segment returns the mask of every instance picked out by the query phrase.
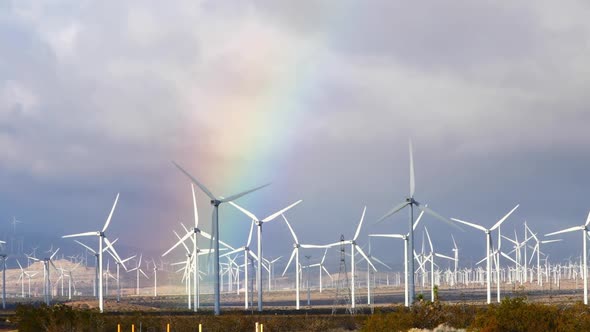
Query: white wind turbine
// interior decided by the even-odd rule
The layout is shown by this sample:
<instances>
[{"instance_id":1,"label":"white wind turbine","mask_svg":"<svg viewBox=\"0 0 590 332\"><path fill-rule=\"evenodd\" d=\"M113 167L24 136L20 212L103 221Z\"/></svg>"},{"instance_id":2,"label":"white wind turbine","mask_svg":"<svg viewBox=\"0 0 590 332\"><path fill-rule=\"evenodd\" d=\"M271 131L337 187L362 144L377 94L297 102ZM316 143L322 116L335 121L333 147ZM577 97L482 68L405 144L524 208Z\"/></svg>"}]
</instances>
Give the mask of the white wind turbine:
<instances>
[{"instance_id":1,"label":"white wind turbine","mask_svg":"<svg viewBox=\"0 0 590 332\"><path fill-rule=\"evenodd\" d=\"M259 218L251 212L231 201L229 203L235 207L247 216L251 218L253 222L257 225L257 257L262 258L262 228L263 224L271 221L292 208L302 202L302 199L296 202L272 214L263 219ZM258 298L258 312L262 311L262 259L259 259L258 258L256 275Z\"/></svg>"},{"instance_id":2,"label":"white wind turbine","mask_svg":"<svg viewBox=\"0 0 590 332\"><path fill-rule=\"evenodd\" d=\"M98 261L98 266L99 270L98 273L99 277L98 282L99 309L102 314L103 310L103 280L102 276L103 262L103 240L107 246L111 246L111 243L106 236L105 233L110 223L113 214L117 204L119 197L119 193L117 193L114 203L107 219L102 229L103 230L67 235L61 237L66 238L88 236L98 236L99 240Z\"/></svg>"},{"instance_id":3,"label":"white wind turbine","mask_svg":"<svg viewBox=\"0 0 590 332\"><path fill-rule=\"evenodd\" d=\"M584 285L584 304L587 305L588 303L588 287L587 276L588 272L587 267L587 239L586 239L588 231L588 226L590 223L590 212L584 225L571 227L566 229L550 233L544 236L550 236L568 232L577 231L582 231L583 236L583 271L582 273Z\"/></svg>"},{"instance_id":4,"label":"white wind turbine","mask_svg":"<svg viewBox=\"0 0 590 332\"><path fill-rule=\"evenodd\" d=\"M479 225L465 221L454 218L450 218L452 220L480 230L484 232L486 237L486 265L487 299L487 303L490 304L491 302L491 262L489 258L491 254L490 250L492 238L491 237L491 232L498 228L519 206L518 203L514 208L489 229Z\"/></svg>"},{"instance_id":5,"label":"white wind turbine","mask_svg":"<svg viewBox=\"0 0 590 332\"><path fill-rule=\"evenodd\" d=\"M327 246L329 247L340 246L348 244L352 245L351 246L351 293L351 309L355 309L355 248L371 266L375 271L376 269L368 257L357 243L356 241L360 233L362 225L366 211L366 206L365 206L362 213L359 223L353 238L350 240L342 240L331 244Z\"/></svg>"},{"instance_id":6,"label":"white wind turbine","mask_svg":"<svg viewBox=\"0 0 590 332\"><path fill-rule=\"evenodd\" d=\"M99 275L98 276L99 270L98 265L99 257L98 253L93 249L87 245L77 240L73 240L75 242L82 246L92 253L95 257L95 275L93 289L93 296L97 296L97 287L98 283Z\"/></svg>"},{"instance_id":7,"label":"white wind turbine","mask_svg":"<svg viewBox=\"0 0 590 332\"><path fill-rule=\"evenodd\" d=\"M531 231L529 227L528 227L525 222L525 227L535 240L536 241L531 258L528 263L530 264L536 252L537 256L537 281L540 286L542 283L541 271L540 256L541 252L540 247L541 244L549 243L558 242L562 241L562 239L547 240L542 240L542 241L537 238L536 234Z\"/></svg>"},{"instance_id":8,"label":"white wind turbine","mask_svg":"<svg viewBox=\"0 0 590 332\"><path fill-rule=\"evenodd\" d=\"M289 260L282 274L284 276L295 256L295 265L296 287L296 310L300 310L300 275L299 252L300 248L308 249L317 248L329 248L329 245L320 245L300 244L296 235L293 229L287 219L283 214L282 216L290 231L294 239L293 250Z\"/></svg>"},{"instance_id":9,"label":"white wind turbine","mask_svg":"<svg viewBox=\"0 0 590 332\"><path fill-rule=\"evenodd\" d=\"M150 279L149 278L145 272L141 269L142 258L142 254L140 254L140 257L135 268L129 270L126 272L131 272L135 271L136 273L136 295L139 295L139 285L140 276L139 278L140 273L144 275L146 279Z\"/></svg>"},{"instance_id":10,"label":"white wind turbine","mask_svg":"<svg viewBox=\"0 0 590 332\"><path fill-rule=\"evenodd\" d=\"M274 279L274 264L282 258L282 256L279 256L279 257L272 260L270 260L263 258L263 259L267 264L269 268L268 271L269 276L268 277L269 281L268 290L271 291L272 287L272 282ZM231 260L232 263L237 266L237 264L233 261L235 260ZM320 286L320 290L321 292L321 288Z\"/></svg>"},{"instance_id":11,"label":"white wind turbine","mask_svg":"<svg viewBox=\"0 0 590 332\"><path fill-rule=\"evenodd\" d=\"M21 282L21 297L23 298L25 297L24 282L24 278L26 274L25 270L23 268L18 259L16 259L18 265L21 271L20 276L19 274L19 279Z\"/></svg>"},{"instance_id":12,"label":"white wind turbine","mask_svg":"<svg viewBox=\"0 0 590 332\"><path fill-rule=\"evenodd\" d=\"M121 294L120 283L120 266L122 265L127 272L127 268L124 263L136 257L136 255L131 256L125 259L121 260L121 258L117 255L115 251L111 251L109 246L106 247L107 251L115 261L116 265L116 270L117 292L117 303L121 302L120 301Z\"/></svg>"},{"instance_id":13,"label":"white wind turbine","mask_svg":"<svg viewBox=\"0 0 590 332\"><path fill-rule=\"evenodd\" d=\"M434 287L435 289L435 281L434 274L435 268L434 257L437 257L447 259L452 261L455 259L454 258L435 252L433 246L429 233L426 227L424 227L427 237L430 249L430 257L429 257L431 264L431 278L430 276L431 282L431 301L434 302L435 300Z\"/></svg>"},{"instance_id":14,"label":"white wind turbine","mask_svg":"<svg viewBox=\"0 0 590 332\"><path fill-rule=\"evenodd\" d=\"M406 235L400 234L370 234L369 237L395 238L398 238L404 240L404 283L405 307L409 307L410 303L409 288L409 274L410 276L408 262L409 241L409 237L410 233L404 234ZM416 220L413 225L412 230L415 230L420 221L424 215L424 211L421 212ZM411 274L413 275L413 271Z\"/></svg>"},{"instance_id":15,"label":"white wind turbine","mask_svg":"<svg viewBox=\"0 0 590 332\"><path fill-rule=\"evenodd\" d=\"M321 261L318 263L316 263L308 266L310 267L308 268L317 267L319 268L319 290L321 294L322 292L322 273L323 275L322 269L331 279L331 275L330 274L325 267L324 264L325 259L329 248L326 248L323 255Z\"/></svg>"},{"instance_id":16,"label":"white wind turbine","mask_svg":"<svg viewBox=\"0 0 590 332\"><path fill-rule=\"evenodd\" d=\"M459 250L457 246L456 242L453 235L451 233L453 243L453 247L454 246L452 250L454 253L454 262L453 281L453 285L457 284L458 280L457 279L457 275L459 259Z\"/></svg>"},{"instance_id":17,"label":"white wind turbine","mask_svg":"<svg viewBox=\"0 0 590 332\"><path fill-rule=\"evenodd\" d=\"M380 223L387 218L392 215L403 209L404 207L409 206L409 217L408 230L409 230L407 238L409 247L407 260L408 270L413 272L408 274L408 294L410 303L413 303L415 296L414 267L414 236L413 232L414 216L414 207L416 207L422 211L427 213L438 219L443 221L455 227L457 227L446 218L437 213L422 203L419 202L414 199L415 189L415 177L412 144L410 140L409 145L410 173L410 188L409 197L406 198L404 202L394 207L379 219L376 223ZM460 227L459 230L463 231Z\"/></svg>"},{"instance_id":18,"label":"white wind turbine","mask_svg":"<svg viewBox=\"0 0 590 332\"><path fill-rule=\"evenodd\" d=\"M197 253L199 252L198 241L198 235L199 233L209 239L213 239L210 235L206 233L201 231L198 227L199 220L197 207L196 200L196 196L193 183L191 183L193 205L194 227L191 231L187 230L181 222L181 224L187 233L181 238L179 236L179 241L175 245L162 255L162 257L166 255L179 245L182 242L184 245L184 241L189 237L191 237L193 244L193 252L195 255L194 259L192 260L193 264L193 270L198 271L199 267L199 261ZM196 313L200 305L200 281L197 273L193 274L194 297L193 299L194 303L193 308ZM187 251L191 254L187 247ZM220 241L222 244L224 243Z\"/></svg>"},{"instance_id":19,"label":"white wind turbine","mask_svg":"<svg viewBox=\"0 0 590 332\"><path fill-rule=\"evenodd\" d=\"M220 256L221 257L228 257L237 253L243 252L244 256L244 303L245 309L248 309L249 304L248 303L249 296L248 282L249 278L248 277L248 261L249 255L256 260L259 258L250 250L250 245L252 237L254 225L254 222L252 221L247 241L245 246L235 249L231 251Z\"/></svg>"},{"instance_id":20,"label":"white wind turbine","mask_svg":"<svg viewBox=\"0 0 590 332\"><path fill-rule=\"evenodd\" d=\"M57 269L54 265L52 260L60 249L58 248L48 257L41 259L30 257L29 258L35 261L39 261L43 263L44 273L44 297L46 305L50 305L51 291L50 273L50 269L49 264L51 264L57 271Z\"/></svg>"},{"instance_id":21,"label":"white wind turbine","mask_svg":"<svg viewBox=\"0 0 590 332\"><path fill-rule=\"evenodd\" d=\"M220 204L230 202L269 185L267 184L227 197L217 197L195 178L180 166L173 162L176 167L182 172L207 195L211 200L211 205L213 205L212 223L211 227L215 244L213 248L214 252L214 314L218 316L221 312L220 305L220 279L219 248L219 240L218 209Z\"/></svg>"}]
</instances>

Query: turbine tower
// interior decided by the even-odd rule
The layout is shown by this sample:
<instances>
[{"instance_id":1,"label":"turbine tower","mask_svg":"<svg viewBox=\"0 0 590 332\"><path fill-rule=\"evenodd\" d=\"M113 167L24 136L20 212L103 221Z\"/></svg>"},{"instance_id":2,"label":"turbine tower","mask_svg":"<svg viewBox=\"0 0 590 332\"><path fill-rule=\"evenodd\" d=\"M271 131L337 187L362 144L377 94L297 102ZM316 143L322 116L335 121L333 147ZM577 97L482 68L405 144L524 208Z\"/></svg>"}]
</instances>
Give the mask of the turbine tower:
<instances>
[{"instance_id":1,"label":"turbine tower","mask_svg":"<svg viewBox=\"0 0 590 332\"><path fill-rule=\"evenodd\" d=\"M172 163L182 172L207 195L211 200L211 205L213 205L212 224L211 230L212 229L214 239L214 292L214 314L219 316L221 312L220 307L220 275L219 252L219 236L218 213L218 209L220 204L233 201L241 197L258 190L269 185L269 183L225 198L215 196L202 184L199 181L177 164L174 162Z\"/></svg>"},{"instance_id":2,"label":"turbine tower","mask_svg":"<svg viewBox=\"0 0 590 332\"><path fill-rule=\"evenodd\" d=\"M544 236L550 236L568 232L577 231L582 231L583 243L583 271L582 273L584 285L584 304L587 305L588 303L588 287L587 276L588 272L587 267L587 242L588 226L590 223L590 212L585 223L585 224L580 226L576 226L562 230L546 234Z\"/></svg>"}]
</instances>

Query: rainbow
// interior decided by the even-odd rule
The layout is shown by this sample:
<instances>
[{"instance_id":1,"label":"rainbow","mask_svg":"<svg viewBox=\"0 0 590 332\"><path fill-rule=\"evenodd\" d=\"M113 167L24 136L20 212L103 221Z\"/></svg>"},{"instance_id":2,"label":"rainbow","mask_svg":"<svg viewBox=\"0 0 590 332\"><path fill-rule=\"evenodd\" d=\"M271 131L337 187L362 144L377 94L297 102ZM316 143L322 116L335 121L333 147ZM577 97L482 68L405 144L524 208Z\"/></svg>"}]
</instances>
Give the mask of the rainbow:
<instances>
[{"instance_id":1,"label":"rainbow","mask_svg":"<svg viewBox=\"0 0 590 332\"><path fill-rule=\"evenodd\" d=\"M203 160L196 161L192 160L192 165L198 165L201 172L194 175L203 179L215 194L231 194L272 181L273 174L277 174L276 161L286 158L297 137L299 127L303 120L305 112L298 103L312 87L309 83L315 64L304 61L299 57L283 65L292 69L285 71L276 71L271 75L266 75L264 82L259 88L260 92L256 101L249 100L242 102L229 98L220 101L218 106L219 114L223 114L224 118L218 120L224 126L212 131L216 139L206 138L214 144L211 149L216 161L203 164ZM236 220L222 221L224 211L232 207L225 206L220 209L220 238L235 246L242 246L246 237L243 232L248 229L247 223L242 227L236 227ZM278 206L265 206L263 201L252 198L246 207L261 218ZM210 208L200 208L200 220L210 220ZM256 70L268 72L263 67ZM263 190L273 190L272 186ZM187 199L183 192L182 200ZM292 202L282 202L287 204Z\"/></svg>"}]
</instances>

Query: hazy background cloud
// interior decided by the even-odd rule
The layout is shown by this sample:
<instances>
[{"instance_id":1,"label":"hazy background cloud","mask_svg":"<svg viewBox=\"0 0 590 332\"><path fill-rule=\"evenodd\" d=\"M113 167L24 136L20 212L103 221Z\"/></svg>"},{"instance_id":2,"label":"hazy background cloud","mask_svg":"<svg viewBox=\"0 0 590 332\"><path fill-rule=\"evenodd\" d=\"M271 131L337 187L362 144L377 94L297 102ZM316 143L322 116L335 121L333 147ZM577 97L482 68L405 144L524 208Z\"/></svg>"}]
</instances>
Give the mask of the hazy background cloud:
<instances>
[{"instance_id":1,"label":"hazy background cloud","mask_svg":"<svg viewBox=\"0 0 590 332\"><path fill-rule=\"evenodd\" d=\"M253 1L221 3L214 1L125 1L4 1L0 8L0 219L7 221L14 215L57 239L63 232L91 230L101 225L117 191L123 193L112 231L132 247L158 252L175 241L170 229L192 219L188 182L169 162L175 159L222 195L272 180L274 185L239 202L263 216L302 197L305 202L288 213L303 242L325 242L352 235L364 204L369 207L362 242L368 232L405 231L407 220L405 212L383 225L372 226L373 221L408 194L408 138L414 140L418 197L445 216L462 218L490 226L519 202L521 206L503 229L510 235L526 219L539 234L583 223L589 208L585 176L589 165L586 146L590 139L587 89L590 76L590 25L587 21L590 6L582 2L511 3L455 1L412 3L398 1L326 2ZM283 222L268 226L265 247L275 256L289 254L291 239ZM230 208L223 209L228 237L236 246L247 237L248 221ZM450 251L450 228L425 218L443 252ZM556 259L578 253L579 245L569 241L546 249ZM470 229L456 237L464 249L484 250ZM209 228L210 209L206 198L198 197L202 222ZM379 253L391 244L380 241L374 248ZM401 254L383 258L399 263Z\"/></svg>"}]
</instances>

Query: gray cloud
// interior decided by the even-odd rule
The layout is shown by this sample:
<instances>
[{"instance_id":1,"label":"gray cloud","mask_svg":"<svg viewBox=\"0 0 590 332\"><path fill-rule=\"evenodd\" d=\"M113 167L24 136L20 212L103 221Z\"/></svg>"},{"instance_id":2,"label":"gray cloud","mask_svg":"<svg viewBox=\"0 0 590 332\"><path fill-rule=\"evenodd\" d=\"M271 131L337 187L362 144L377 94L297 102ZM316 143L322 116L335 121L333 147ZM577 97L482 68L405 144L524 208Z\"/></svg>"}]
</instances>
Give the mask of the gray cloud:
<instances>
[{"instance_id":1,"label":"gray cloud","mask_svg":"<svg viewBox=\"0 0 590 332\"><path fill-rule=\"evenodd\" d=\"M525 218L542 232L582 223L588 208L583 180L589 162L585 152L589 120L587 93L588 26L585 6L540 4L536 6L492 3L446 2L425 5L386 1L360 5L317 2L313 6L295 2L258 1L229 5L216 2L182 2L171 5L158 2L47 2L4 2L0 17L0 177L6 185L0 196L0 218L22 214L32 220L51 220L62 227L87 229L80 222L100 224L116 191L122 191L121 222L113 229L138 247L154 234L170 234L158 246L174 241L169 229L180 220L190 220L190 202L187 198L186 181L169 163L172 158L186 165L220 193L228 193L272 179L273 187L243 201L262 214L302 197L306 201L289 215L307 243L339 238L339 232L352 235L363 205L368 204L368 221L373 221L407 194L407 139L414 138L419 197L444 214L490 225L517 203L523 203L506 228L518 227ZM287 229L281 223L269 228L269 249L283 254L289 250ZM374 231L404 231L405 216L398 216L389 224L367 227L363 234ZM472 249L477 244L469 230L457 238ZM426 222L437 234L449 234L448 229L432 220ZM206 200L201 197L202 219L207 224L209 213ZM247 234L247 224L238 224L235 230ZM447 235L436 239L450 248ZM564 242L562 253L577 246ZM225 210L232 222L240 215ZM144 237L133 236L138 228Z\"/></svg>"}]
</instances>

